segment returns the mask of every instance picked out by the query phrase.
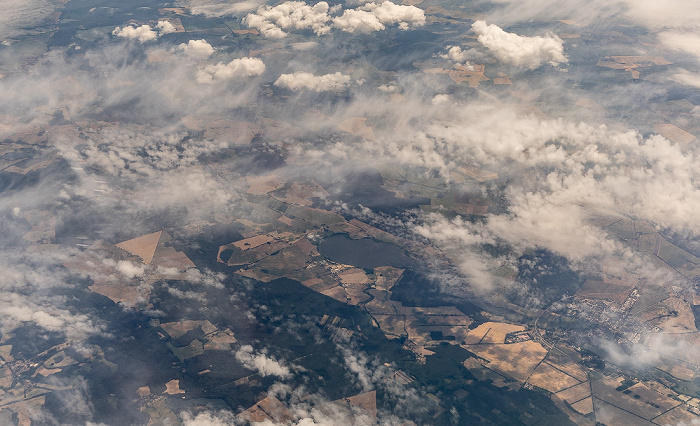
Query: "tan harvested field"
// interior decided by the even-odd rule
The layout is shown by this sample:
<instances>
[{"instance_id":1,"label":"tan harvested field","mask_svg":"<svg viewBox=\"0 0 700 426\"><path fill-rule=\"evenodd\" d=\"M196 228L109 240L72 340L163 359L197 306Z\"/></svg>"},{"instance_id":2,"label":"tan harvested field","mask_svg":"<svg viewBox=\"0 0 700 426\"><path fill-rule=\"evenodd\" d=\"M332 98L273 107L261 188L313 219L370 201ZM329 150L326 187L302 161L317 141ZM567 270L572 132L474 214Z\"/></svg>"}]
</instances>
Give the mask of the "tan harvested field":
<instances>
[{"instance_id":1,"label":"tan harvested field","mask_svg":"<svg viewBox=\"0 0 700 426\"><path fill-rule=\"evenodd\" d=\"M321 293L332 298L344 303L352 305L356 305L369 299L369 296L362 291L367 286L363 285L349 285L345 286L338 286L325 290L321 291Z\"/></svg>"},{"instance_id":2,"label":"tan harvested field","mask_svg":"<svg viewBox=\"0 0 700 426\"><path fill-rule=\"evenodd\" d=\"M239 275L261 281L265 282L269 282L279 278L278 276L274 276L263 272L256 269L241 269L235 272L235 273Z\"/></svg>"},{"instance_id":3,"label":"tan harvested field","mask_svg":"<svg viewBox=\"0 0 700 426\"><path fill-rule=\"evenodd\" d=\"M293 244L299 248L305 253L310 256L319 256L320 254L317 249L315 245L310 242L308 238L302 238Z\"/></svg>"},{"instance_id":4,"label":"tan harvested field","mask_svg":"<svg viewBox=\"0 0 700 426\"><path fill-rule=\"evenodd\" d=\"M458 65L453 69L449 70L449 76L454 82L458 84L466 82L473 88L478 87L482 81L487 81L490 79L484 75L485 65L479 64L468 66Z\"/></svg>"},{"instance_id":5,"label":"tan harvested field","mask_svg":"<svg viewBox=\"0 0 700 426\"><path fill-rule=\"evenodd\" d=\"M387 291L391 289L395 283L399 280L405 270L397 268L386 266L388 267L378 267L373 270L377 276L376 285L377 290L383 290Z\"/></svg>"},{"instance_id":6,"label":"tan harvested field","mask_svg":"<svg viewBox=\"0 0 700 426\"><path fill-rule=\"evenodd\" d=\"M497 85L511 85L513 84L510 78L504 77L497 77L493 79L493 83Z\"/></svg>"},{"instance_id":7,"label":"tan harvested field","mask_svg":"<svg viewBox=\"0 0 700 426\"><path fill-rule=\"evenodd\" d=\"M273 421L280 423L287 423L293 419L292 415L283 403L273 396L269 396L256 404L259 408L263 410Z\"/></svg>"},{"instance_id":8,"label":"tan harvested field","mask_svg":"<svg viewBox=\"0 0 700 426\"><path fill-rule=\"evenodd\" d=\"M289 245L287 242L278 240L273 240L271 241L243 251L237 248L235 248L231 256L228 260L228 265L233 266L254 264L266 258L274 253L282 250ZM223 246L222 250L231 246Z\"/></svg>"},{"instance_id":9,"label":"tan harvested field","mask_svg":"<svg viewBox=\"0 0 700 426\"><path fill-rule=\"evenodd\" d=\"M584 97L578 100L575 104L575 106L579 106L600 113L606 113L607 111L599 104L590 98Z\"/></svg>"},{"instance_id":10,"label":"tan harvested field","mask_svg":"<svg viewBox=\"0 0 700 426\"><path fill-rule=\"evenodd\" d=\"M318 197L329 196L328 192L324 189L316 182L312 180L308 183L293 182L286 191L285 196L273 196L274 198L287 203L292 204L309 207L313 204L312 198Z\"/></svg>"},{"instance_id":11,"label":"tan harvested field","mask_svg":"<svg viewBox=\"0 0 700 426\"><path fill-rule=\"evenodd\" d=\"M687 410L686 406L679 406L665 413L654 419L654 422L660 425L691 425L695 422L700 422L700 416L697 415Z\"/></svg>"},{"instance_id":12,"label":"tan harvested field","mask_svg":"<svg viewBox=\"0 0 700 426\"><path fill-rule=\"evenodd\" d=\"M242 122L235 122L223 119L219 119L196 123L197 127L204 130L204 138L224 141L229 144L240 145L248 145L262 129L257 125L253 123L244 121ZM188 124L193 124L193 120Z\"/></svg>"},{"instance_id":13,"label":"tan harvested field","mask_svg":"<svg viewBox=\"0 0 700 426\"><path fill-rule=\"evenodd\" d=\"M375 297L364 306L366 310L372 314L377 314L396 315L397 313L394 307L395 302L389 301L387 293L380 291L371 289L367 291Z\"/></svg>"},{"instance_id":14,"label":"tan harvested field","mask_svg":"<svg viewBox=\"0 0 700 426\"><path fill-rule=\"evenodd\" d=\"M662 302L668 311L676 313L665 317L656 325L667 333L692 333L698 331L695 324L695 317L692 311L691 304L683 299L676 297L671 297Z\"/></svg>"},{"instance_id":15,"label":"tan harvested field","mask_svg":"<svg viewBox=\"0 0 700 426\"><path fill-rule=\"evenodd\" d=\"M135 306L140 298L147 300L151 290L137 286L122 284L116 284L102 283L100 284L94 284L88 287L93 292L107 297L116 303L121 303L127 306Z\"/></svg>"},{"instance_id":16,"label":"tan harvested field","mask_svg":"<svg viewBox=\"0 0 700 426\"><path fill-rule=\"evenodd\" d=\"M524 326L509 324L505 323L487 322L470 331L465 341L467 345L472 345L480 343L485 344L490 343L503 344L505 340L505 336L509 333L526 330Z\"/></svg>"},{"instance_id":17,"label":"tan harvested field","mask_svg":"<svg viewBox=\"0 0 700 426\"><path fill-rule=\"evenodd\" d=\"M602 281L588 279L574 296L581 298L594 299L601 299L610 300L619 304L623 303L627 298L632 288L628 286L610 283Z\"/></svg>"},{"instance_id":18,"label":"tan harvested field","mask_svg":"<svg viewBox=\"0 0 700 426\"><path fill-rule=\"evenodd\" d=\"M319 277L319 276L303 281L302 284L311 289L318 292L322 292L331 288L335 287L340 284L330 276L326 275Z\"/></svg>"},{"instance_id":19,"label":"tan harvested field","mask_svg":"<svg viewBox=\"0 0 700 426\"><path fill-rule=\"evenodd\" d=\"M356 268L352 268L338 273L339 278L343 284L367 284L371 282L369 278L362 269Z\"/></svg>"},{"instance_id":20,"label":"tan harvested field","mask_svg":"<svg viewBox=\"0 0 700 426\"><path fill-rule=\"evenodd\" d=\"M538 343L531 341L526 341L512 344L464 345L464 348L487 360L489 368L502 372L515 379L521 382L525 382L532 373L537 365L543 360L548 351Z\"/></svg>"},{"instance_id":21,"label":"tan harvested field","mask_svg":"<svg viewBox=\"0 0 700 426\"><path fill-rule=\"evenodd\" d=\"M240 249L245 251L259 246L265 244L274 240L274 238L268 235L258 235L253 237L245 239L232 243L232 245Z\"/></svg>"},{"instance_id":22,"label":"tan harvested field","mask_svg":"<svg viewBox=\"0 0 700 426\"><path fill-rule=\"evenodd\" d=\"M500 387L511 386L519 388L520 384L516 382L509 382L503 375L491 370L483 365L475 358L468 358L463 364L479 381L491 380L495 386Z\"/></svg>"},{"instance_id":23,"label":"tan harvested field","mask_svg":"<svg viewBox=\"0 0 700 426\"><path fill-rule=\"evenodd\" d=\"M171 338L176 339L190 331L200 326L202 330L206 335L207 334L217 331L217 328L208 320L201 321L189 320L181 320L183 321L164 323L160 324L160 326Z\"/></svg>"},{"instance_id":24,"label":"tan harvested field","mask_svg":"<svg viewBox=\"0 0 700 426\"><path fill-rule=\"evenodd\" d=\"M588 380L588 375L581 367L564 354L557 350L552 350L548 355L545 361L549 363L558 369L580 381L583 382Z\"/></svg>"},{"instance_id":25,"label":"tan harvested field","mask_svg":"<svg viewBox=\"0 0 700 426\"><path fill-rule=\"evenodd\" d=\"M372 127L367 124L367 118L361 117L352 117L354 118L349 118L341 122L338 126L341 130L371 141L375 140L375 135L373 131Z\"/></svg>"},{"instance_id":26,"label":"tan harvested field","mask_svg":"<svg viewBox=\"0 0 700 426\"><path fill-rule=\"evenodd\" d=\"M185 31L184 27L180 18L160 18L159 21L166 21L173 25L175 29L174 33L180 33Z\"/></svg>"},{"instance_id":27,"label":"tan harvested field","mask_svg":"<svg viewBox=\"0 0 700 426\"><path fill-rule=\"evenodd\" d=\"M116 246L130 253L141 257L145 264L150 264L155 252L161 237L162 231L156 232L139 237L116 244Z\"/></svg>"},{"instance_id":28,"label":"tan harvested field","mask_svg":"<svg viewBox=\"0 0 700 426\"><path fill-rule=\"evenodd\" d=\"M646 426L655 425L651 422L599 399L597 398L593 398L593 404L595 412L596 420L606 425L623 425Z\"/></svg>"},{"instance_id":29,"label":"tan harvested field","mask_svg":"<svg viewBox=\"0 0 700 426\"><path fill-rule=\"evenodd\" d=\"M404 317L399 315L395 315L373 314L373 316L377 322L384 333L393 336L399 336L407 334L404 328L405 323Z\"/></svg>"},{"instance_id":30,"label":"tan harvested field","mask_svg":"<svg viewBox=\"0 0 700 426\"><path fill-rule=\"evenodd\" d=\"M171 247L159 244L152 259L152 264L166 268L175 268L180 270L184 270L196 267L194 263L190 260L184 252L178 251Z\"/></svg>"},{"instance_id":31,"label":"tan harvested field","mask_svg":"<svg viewBox=\"0 0 700 426\"><path fill-rule=\"evenodd\" d=\"M545 362L542 362L535 370L528 380L529 383L533 385L549 391L555 393L580 383L580 381L568 375L563 373Z\"/></svg>"},{"instance_id":32,"label":"tan harvested field","mask_svg":"<svg viewBox=\"0 0 700 426\"><path fill-rule=\"evenodd\" d=\"M26 212L24 215L25 219L32 225L32 229L23 236L23 239L33 242L37 242L43 240L51 240L55 238L55 229L56 219L49 211L35 211Z\"/></svg>"},{"instance_id":33,"label":"tan harvested field","mask_svg":"<svg viewBox=\"0 0 700 426\"><path fill-rule=\"evenodd\" d=\"M294 223L293 219L285 215L283 215L276 219L278 221L285 224L286 225L291 227L295 224Z\"/></svg>"},{"instance_id":34,"label":"tan harvested field","mask_svg":"<svg viewBox=\"0 0 700 426\"><path fill-rule=\"evenodd\" d=\"M377 414L376 391L368 392L337 400L334 403L358 408L362 410L363 414L370 416L372 418L376 418Z\"/></svg>"},{"instance_id":35,"label":"tan harvested field","mask_svg":"<svg viewBox=\"0 0 700 426\"><path fill-rule=\"evenodd\" d=\"M10 369L6 366L2 366L0 369L0 387L5 388L10 387L14 380ZM46 369L43 365L40 369L37 369L37 373L41 374L42 376L46 376L49 374L43 374L43 371L51 371ZM56 369L56 371L61 371L60 369Z\"/></svg>"},{"instance_id":36,"label":"tan harvested field","mask_svg":"<svg viewBox=\"0 0 700 426\"><path fill-rule=\"evenodd\" d=\"M371 297L363 291L368 287L363 284L351 284L349 285L345 285L345 290L350 300L349 304L355 305L366 302Z\"/></svg>"},{"instance_id":37,"label":"tan harvested field","mask_svg":"<svg viewBox=\"0 0 700 426\"><path fill-rule=\"evenodd\" d=\"M583 383L561 391L557 393L558 397L572 404L583 399L588 397L591 395L589 382L583 382Z\"/></svg>"},{"instance_id":38,"label":"tan harvested field","mask_svg":"<svg viewBox=\"0 0 700 426\"><path fill-rule=\"evenodd\" d=\"M468 166L458 167L457 172L467 177L471 178L480 182L485 182L491 180L498 179L498 173L487 170L480 169L475 167Z\"/></svg>"},{"instance_id":39,"label":"tan harvested field","mask_svg":"<svg viewBox=\"0 0 700 426\"><path fill-rule=\"evenodd\" d=\"M233 333L230 329L226 329L221 331L218 331L206 337L206 341L204 344L204 350L231 350L230 344L238 342Z\"/></svg>"},{"instance_id":40,"label":"tan harvested field","mask_svg":"<svg viewBox=\"0 0 700 426\"><path fill-rule=\"evenodd\" d=\"M593 401L592 397L588 397L574 404L572 404L572 408L581 414L586 415L593 412L594 408L593 405Z\"/></svg>"},{"instance_id":41,"label":"tan harvested field","mask_svg":"<svg viewBox=\"0 0 700 426\"><path fill-rule=\"evenodd\" d=\"M681 402L669 397L665 394L661 394L656 390L649 387L643 383L637 383L629 388L631 395L638 395L640 396L639 400L648 402L659 407L660 410L665 411L677 406Z\"/></svg>"},{"instance_id":42,"label":"tan harvested field","mask_svg":"<svg viewBox=\"0 0 700 426\"><path fill-rule=\"evenodd\" d=\"M603 400L619 408L633 413L648 420L652 419L668 409L679 403L650 389L641 384L633 386L636 390L630 389L631 393L627 394L615 389L621 384L621 379L615 379L604 377L603 378L592 381L593 396L599 400ZM638 398L633 395L639 395Z\"/></svg>"},{"instance_id":43,"label":"tan harvested field","mask_svg":"<svg viewBox=\"0 0 700 426\"><path fill-rule=\"evenodd\" d=\"M256 268L263 270L272 275L275 275L280 277L289 275L293 272L301 269L311 262L311 258L300 249L292 245L288 245L284 243L283 248L273 255L270 255L258 261L255 265ZM270 249L264 252L271 254L275 252Z\"/></svg>"},{"instance_id":44,"label":"tan harvested field","mask_svg":"<svg viewBox=\"0 0 700 426\"><path fill-rule=\"evenodd\" d=\"M166 389L163 393L171 395L183 394L186 392L180 388L179 384L179 380L175 379L173 379L165 384L166 388Z\"/></svg>"},{"instance_id":45,"label":"tan harvested field","mask_svg":"<svg viewBox=\"0 0 700 426\"><path fill-rule=\"evenodd\" d=\"M659 134L665 137L673 142L680 144L687 144L694 141L696 138L696 136L672 124L668 123L654 125L654 131Z\"/></svg>"},{"instance_id":46,"label":"tan harvested field","mask_svg":"<svg viewBox=\"0 0 700 426\"><path fill-rule=\"evenodd\" d=\"M283 187L284 186L284 182L280 176L272 174L274 175L252 176L245 176L250 186L247 192L248 194L259 195L263 195Z\"/></svg>"}]
</instances>

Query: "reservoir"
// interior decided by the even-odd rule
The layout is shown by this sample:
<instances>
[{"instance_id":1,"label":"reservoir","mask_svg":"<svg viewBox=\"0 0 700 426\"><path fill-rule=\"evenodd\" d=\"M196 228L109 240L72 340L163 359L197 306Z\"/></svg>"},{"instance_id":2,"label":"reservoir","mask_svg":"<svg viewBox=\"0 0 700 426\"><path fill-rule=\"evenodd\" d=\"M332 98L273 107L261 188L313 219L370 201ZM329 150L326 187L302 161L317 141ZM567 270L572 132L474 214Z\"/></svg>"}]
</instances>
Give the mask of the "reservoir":
<instances>
[{"instance_id":1,"label":"reservoir","mask_svg":"<svg viewBox=\"0 0 700 426\"><path fill-rule=\"evenodd\" d=\"M322 255L331 260L340 263L347 264L362 268L373 268L381 266L406 267L410 266L412 260L407 256L402 248L394 244L383 242L368 238L358 239L352 239L346 234L337 234L323 240L319 244L319 251Z\"/></svg>"}]
</instances>

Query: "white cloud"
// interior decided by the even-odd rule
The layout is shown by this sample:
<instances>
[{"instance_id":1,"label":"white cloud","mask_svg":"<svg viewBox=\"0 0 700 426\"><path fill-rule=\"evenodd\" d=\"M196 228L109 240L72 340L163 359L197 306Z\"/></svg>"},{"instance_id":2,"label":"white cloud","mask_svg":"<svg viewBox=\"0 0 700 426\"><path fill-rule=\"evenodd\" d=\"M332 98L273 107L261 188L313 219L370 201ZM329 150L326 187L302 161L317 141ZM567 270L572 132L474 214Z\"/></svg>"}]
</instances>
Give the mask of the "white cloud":
<instances>
[{"instance_id":1,"label":"white cloud","mask_svg":"<svg viewBox=\"0 0 700 426\"><path fill-rule=\"evenodd\" d=\"M658 34L660 42L667 46L668 48L695 56L700 62L700 30L696 33L685 31L665 31Z\"/></svg>"},{"instance_id":2,"label":"white cloud","mask_svg":"<svg viewBox=\"0 0 700 426\"><path fill-rule=\"evenodd\" d=\"M235 59L228 63L221 62L215 65L208 65L198 70L196 76L197 81L202 84L210 84L219 81L223 81L240 78L250 77L259 75L263 73L265 69L265 64L259 58L246 57Z\"/></svg>"},{"instance_id":3,"label":"white cloud","mask_svg":"<svg viewBox=\"0 0 700 426\"><path fill-rule=\"evenodd\" d=\"M625 15L631 19L644 25L650 28L672 28L695 27L699 27L698 17L700 14L700 3L694 0L667 0L663 2L659 2L652 0L622 0L626 7Z\"/></svg>"},{"instance_id":4,"label":"white cloud","mask_svg":"<svg viewBox=\"0 0 700 426\"><path fill-rule=\"evenodd\" d=\"M142 276L144 273L144 267L133 262L120 260L117 265L117 269L121 274L130 279L138 276Z\"/></svg>"},{"instance_id":5,"label":"white cloud","mask_svg":"<svg viewBox=\"0 0 700 426\"><path fill-rule=\"evenodd\" d=\"M682 68L679 73L674 74L671 76L671 80L675 81L681 84L692 86L700 88L700 74L696 73L692 73Z\"/></svg>"},{"instance_id":6,"label":"white cloud","mask_svg":"<svg viewBox=\"0 0 700 426\"><path fill-rule=\"evenodd\" d=\"M176 31L175 27L168 21L159 21L154 28L146 24L139 26L134 26L116 27L112 32L113 35L129 39L137 40L141 43L144 43L148 41L155 40L161 35L172 33Z\"/></svg>"},{"instance_id":7,"label":"white cloud","mask_svg":"<svg viewBox=\"0 0 700 426\"><path fill-rule=\"evenodd\" d=\"M381 3L369 3L355 9L345 10L342 15L333 19L334 26L344 31L352 32L368 33L385 29L387 25L396 25L403 30L407 30L411 28L425 25L425 16L423 10L414 6L400 5L396 5L390 1L386 1Z\"/></svg>"},{"instance_id":8,"label":"white cloud","mask_svg":"<svg viewBox=\"0 0 700 426\"><path fill-rule=\"evenodd\" d=\"M215 49L204 39L198 40L190 40L187 44L183 43L179 45L179 49L183 50L185 54L193 58L198 59L206 59L214 53Z\"/></svg>"},{"instance_id":9,"label":"white cloud","mask_svg":"<svg viewBox=\"0 0 700 426\"><path fill-rule=\"evenodd\" d=\"M203 15L207 17L218 17L230 15L235 15L244 12L252 11L265 2L258 0L247 0L232 2L229 0L180 0L180 3L183 3L189 7L192 14L197 15Z\"/></svg>"},{"instance_id":10,"label":"white cloud","mask_svg":"<svg viewBox=\"0 0 700 426\"><path fill-rule=\"evenodd\" d=\"M255 13L247 15L244 21L249 27L258 29L263 36L270 38L285 38L289 31L311 29L318 36L330 33L332 27L348 32L368 33L383 30L389 25L395 25L404 30L425 25L425 16L423 11L415 6L397 5L388 0L382 3L367 3L355 9L346 9L341 16L332 17L333 12L340 10L340 6L330 7L326 1L319 2L312 6L303 1L287 1L275 6L266 6L259 8Z\"/></svg>"},{"instance_id":11,"label":"white cloud","mask_svg":"<svg viewBox=\"0 0 700 426\"><path fill-rule=\"evenodd\" d=\"M175 27L168 21L159 21L156 26L158 30L159 34L163 35L164 34L168 34L172 33L176 31Z\"/></svg>"},{"instance_id":12,"label":"white cloud","mask_svg":"<svg viewBox=\"0 0 700 426\"><path fill-rule=\"evenodd\" d=\"M183 422L185 426L230 426L241 422L232 412L225 411L221 411L216 413L206 412L201 412L194 416L191 414L186 412L181 414ZM259 424L264 425L264 422Z\"/></svg>"},{"instance_id":13,"label":"white cloud","mask_svg":"<svg viewBox=\"0 0 700 426\"><path fill-rule=\"evenodd\" d=\"M526 37L506 32L494 24L488 25L483 21L477 21L472 24L472 29L478 36L477 40L491 52L495 58L504 63L534 69L540 67L544 62L553 66L569 62L563 51L563 41L557 36L551 33L544 36Z\"/></svg>"},{"instance_id":14,"label":"white cloud","mask_svg":"<svg viewBox=\"0 0 700 426\"><path fill-rule=\"evenodd\" d=\"M256 28L266 37L275 39L286 37L286 31L306 29L312 29L317 35L328 34L331 28L326 24L330 19L329 13L330 7L327 3L322 1L311 7L302 1L288 1L275 6L265 6L258 9L256 13L247 15L243 21L251 28Z\"/></svg>"},{"instance_id":15,"label":"white cloud","mask_svg":"<svg viewBox=\"0 0 700 426\"><path fill-rule=\"evenodd\" d=\"M439 94L434 96L431 100L431 104L433 105L446 104L448 103L450 99L449 95L443 94Z\"/></svg>"},{"instance_id":16,"label":"white cloud","mask_svg":"<svg viewBox=\"0 0 700 426\"><path fill-rule=\"evenodd\" d=\"M336 17L332 20L335 27L347 32L369 33L377 31L384 30L386 27L375 14L365 10L357 9L352 9L348 10L345 10L342 16Z\"/></svg>"},{"instance_id":17,"label":"white cloud","mask_svg":"<svg viewBox=\"0 0 700 426\"><path fill-rule=\"evenodd\" d=\"M329 91L337 92L345 90L349 85L351 81L351 77L338 72L331 74L317 76L306 72L297 72L290 74L283 74L275 81L274 85L283 88L289 89L294 91L305 90L309 90L318 92Z\"/></svg>"},{"instance_id":18,"label":"white cloud","mask_svg":"<svg viewBox=\"0 0 700 426\"><path fill-rule=\"evenodd\" d=\"M254 351L251 345L243 345L235 354L236 359L244 365L245 367L258 372L262 376L276 376L282 378L289 378L292 374L289 368L279 362L275 359L266 355L265 353Z\"/></svg>"},{"instance_id":19,"label":"white cloud","mask_svg":"<svg viewBox=\"0 0 700 426\"><path fill-rule=\"evenodd\" d=\"M461 47L457 46L448 46L448 52L441 56L446 59L459 63L465 62L469 59L471 55L470 55L469 51L464 51Z\"/></svg>"},{"instance_id":20,"label":"white cloud","mask_svg":"<svg viewBox=\"0 0 700 426\"><path fill-rule=\"evenodd\" d=\"M143 25L139 27L129 26L123 28L117 27L111 33L116 36L125 38L138 40L139 42L143 43L148 41L157 39L158 36L157 32L151 29L150 25Z\"/></svg>"},{"instance_id":21,"label":"white cloud","mask_svg":"<svg viewBox=\"0 0 700 426\"><path fill-rule=\"evenodd\" d=\"M88 335L101 333L101 329L94 325L93 321L85 315L79 314L74 314L67 310L57 308L48 304L43 305L37 296L31 298L15 293L0 293L0 331L4 333L10 332L23 323L33 323L47 331L61 333L75 339L85 339Z\"/></svg>"}]
</instances>

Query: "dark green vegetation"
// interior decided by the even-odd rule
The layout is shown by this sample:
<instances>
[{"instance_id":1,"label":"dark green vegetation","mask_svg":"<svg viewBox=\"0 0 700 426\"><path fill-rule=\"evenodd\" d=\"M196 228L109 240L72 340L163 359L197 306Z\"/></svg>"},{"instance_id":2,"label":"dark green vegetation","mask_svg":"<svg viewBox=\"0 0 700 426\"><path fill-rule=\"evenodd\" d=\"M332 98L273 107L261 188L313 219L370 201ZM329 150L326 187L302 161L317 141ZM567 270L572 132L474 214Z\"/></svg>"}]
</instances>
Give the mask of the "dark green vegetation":
<instances>
[{"instance_id":1,"label":"dark green vegetation","mask_svg":"<svg viewBox=\"0 0 700 426\"><path fill-rule=\"evenodd\" d=\"M570 268L566 259L546 250L536 250L531 253L522 256L518 261L518 274L516 280L527 286L529 291L511 295L512 302L525 307L542 307L547 306L565 296L574 294L583 283L584 279L580 274Z\"/></svg>"}]
</instances>

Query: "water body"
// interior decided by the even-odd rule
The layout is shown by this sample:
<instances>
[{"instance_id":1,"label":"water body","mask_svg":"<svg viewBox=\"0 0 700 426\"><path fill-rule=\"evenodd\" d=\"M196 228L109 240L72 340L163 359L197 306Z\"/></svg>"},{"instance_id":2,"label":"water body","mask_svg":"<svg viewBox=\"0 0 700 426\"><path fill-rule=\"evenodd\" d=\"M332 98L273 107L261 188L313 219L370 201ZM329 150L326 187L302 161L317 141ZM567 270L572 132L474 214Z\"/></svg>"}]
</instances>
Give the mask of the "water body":
<instances>
[{"instance_id":1,"label":"water body","mask_svg":"<svg viewBox=\"0 0 700 426\"><path fill-rule=\"evenodd\" d=\"M413 263L402 248L394 244L374 240L369 238L357 239L352 239L346 234L337 234L321 241L319 245L319 252L324 256L333 261L362 268L373 268L381 266L408 267Z\"/></svg>"}]
</instances>

